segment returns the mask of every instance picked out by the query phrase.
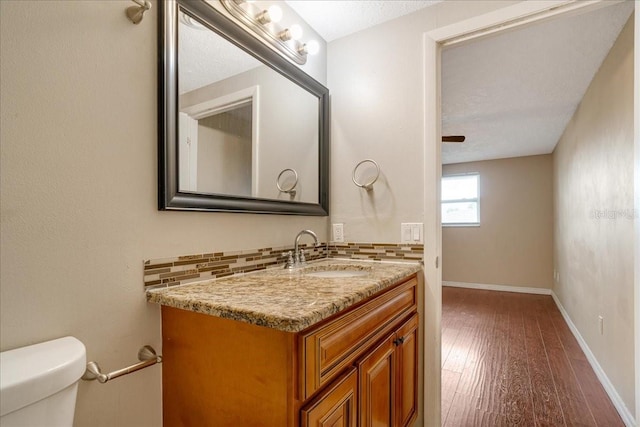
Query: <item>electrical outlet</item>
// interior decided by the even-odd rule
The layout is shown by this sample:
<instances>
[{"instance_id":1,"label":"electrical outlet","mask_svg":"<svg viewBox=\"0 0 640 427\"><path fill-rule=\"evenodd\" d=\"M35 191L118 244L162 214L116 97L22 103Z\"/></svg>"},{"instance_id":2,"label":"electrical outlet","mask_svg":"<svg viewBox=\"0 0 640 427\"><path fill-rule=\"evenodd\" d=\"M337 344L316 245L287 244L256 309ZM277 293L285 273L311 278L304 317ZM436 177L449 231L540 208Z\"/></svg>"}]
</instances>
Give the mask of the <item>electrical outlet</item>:
<instances>
[{"instance_id":1,"label":"electrical outlet","mask_svg":"<svg viewBox=\"0 0 640 427\"><path fill-rule=\"evenodd\" d=\"M599 315L598 317L599 325L599 330L601 335L604 335L604 323L603 325L604 319L603 321L603 316Z\"/></svg>"},{"instance_id":2,"label":"electrical outlet","mask_svg":"<svg viewBox=\"0 0 640 427\"><path fill-rule=\"evenodd\" d=\"M344 242L344 224L341 223L337 223L332 225L333 229L333 241L336 242Z\"/></svg>"}]
</instances>

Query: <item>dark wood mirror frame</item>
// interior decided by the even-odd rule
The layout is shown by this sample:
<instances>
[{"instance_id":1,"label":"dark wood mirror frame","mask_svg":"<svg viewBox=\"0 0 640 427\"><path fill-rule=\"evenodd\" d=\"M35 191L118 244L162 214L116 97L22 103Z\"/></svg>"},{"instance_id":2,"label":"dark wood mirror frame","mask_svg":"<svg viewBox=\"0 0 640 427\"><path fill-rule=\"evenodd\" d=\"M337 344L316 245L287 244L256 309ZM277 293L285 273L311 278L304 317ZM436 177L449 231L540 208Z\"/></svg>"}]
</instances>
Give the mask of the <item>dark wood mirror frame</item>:
<instances>
[{"instance_id":1,"label":"dark wood mirror frame","mask_svg":"<svg viewBox=\"0 0 640 427\"><path fill-rule=\"evenodd\" d=\"M202 0L159 0L158 27L158 210L217 211L251 213L326 216L329 211L329 92L327 88L251 35L217 10ZM308 203L215 194L180 192L178 186L178 15L179 9L191 16L219 35L258 59L268 66L318 98L319 117L319 150L318 203Z\"/></svg>"}]
</instances>

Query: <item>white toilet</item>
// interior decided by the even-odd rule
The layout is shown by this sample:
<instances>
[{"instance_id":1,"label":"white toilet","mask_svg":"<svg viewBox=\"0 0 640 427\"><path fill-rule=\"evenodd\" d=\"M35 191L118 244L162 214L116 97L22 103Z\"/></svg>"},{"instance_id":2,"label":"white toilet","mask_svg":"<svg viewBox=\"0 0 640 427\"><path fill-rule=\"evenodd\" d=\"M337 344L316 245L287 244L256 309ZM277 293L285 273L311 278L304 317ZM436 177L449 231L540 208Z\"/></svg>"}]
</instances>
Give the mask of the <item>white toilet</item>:
<instances>
[{"instance_id":1,"label":"white toilet","mask_svg":"<svg viewBox=\"0 0 640 427\"><path fill-rule=\"evenodd\" d=\"M29 426L58 426L71 427L73 423L78 383L86 368L86 349L82 342L73 337L66 337L0 353L0 427Z\"/></svg>"}]
</instances>

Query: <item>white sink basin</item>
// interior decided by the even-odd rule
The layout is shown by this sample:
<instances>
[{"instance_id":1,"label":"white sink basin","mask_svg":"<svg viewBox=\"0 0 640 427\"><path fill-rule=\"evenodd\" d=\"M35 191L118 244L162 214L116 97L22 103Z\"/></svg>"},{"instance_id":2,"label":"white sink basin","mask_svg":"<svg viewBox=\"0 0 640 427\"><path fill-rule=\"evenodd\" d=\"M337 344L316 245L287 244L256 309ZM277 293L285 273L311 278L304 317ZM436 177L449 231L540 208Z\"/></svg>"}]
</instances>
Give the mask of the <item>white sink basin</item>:
<instances>
[{"instance_id":1,"label":"white sink basin","mask_svg":"<svg viewBox=\"0 0 640 427\"><path fill-rule=\"evenodd\" d=\"M334 279L345 278L361 277L369 275L372 270L372 268L368 266L356 265L352 265L341 263L331 263L333 264L310 266L305 268L300 272L305 276L321 278L330 278Z\"/></svg>"},{"instance_id":2,"label":"white sink basin","mask_svg":"<svg viewBox=\"0 0 640 427\"><path fill-rule=\"evenodd\" d=\"M370 271L362 270L321 270L319 271L314 271L307 273L303 273L307 276L322 278L341 278L360 277L368 275Z\"/></svg>"}]
</instances>

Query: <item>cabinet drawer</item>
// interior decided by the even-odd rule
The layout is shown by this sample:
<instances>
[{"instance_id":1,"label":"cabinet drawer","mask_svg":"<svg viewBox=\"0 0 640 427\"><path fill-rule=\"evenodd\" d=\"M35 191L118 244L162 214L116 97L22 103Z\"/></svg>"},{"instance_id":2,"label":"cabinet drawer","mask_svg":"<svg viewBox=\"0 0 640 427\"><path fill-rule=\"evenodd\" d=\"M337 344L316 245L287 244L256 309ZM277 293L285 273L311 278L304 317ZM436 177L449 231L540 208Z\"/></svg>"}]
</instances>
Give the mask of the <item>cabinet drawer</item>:
<instances>
[{"instance_id":1,"label":"cabinet drawer","mask_svg":"<svg viewBox=\"0 0 640 427\"><path fill-rule=\"evenodd\" d=\"M393 325L393 321L404 314L417 309L417 279L414 277L376 297L355 309L349 310L340 316L301 335L301 351L303 373L301 377L303 399L307 398L341 372L345 366L351 364L366 347L390 331Z\"/></svg>"}]
</instances>

